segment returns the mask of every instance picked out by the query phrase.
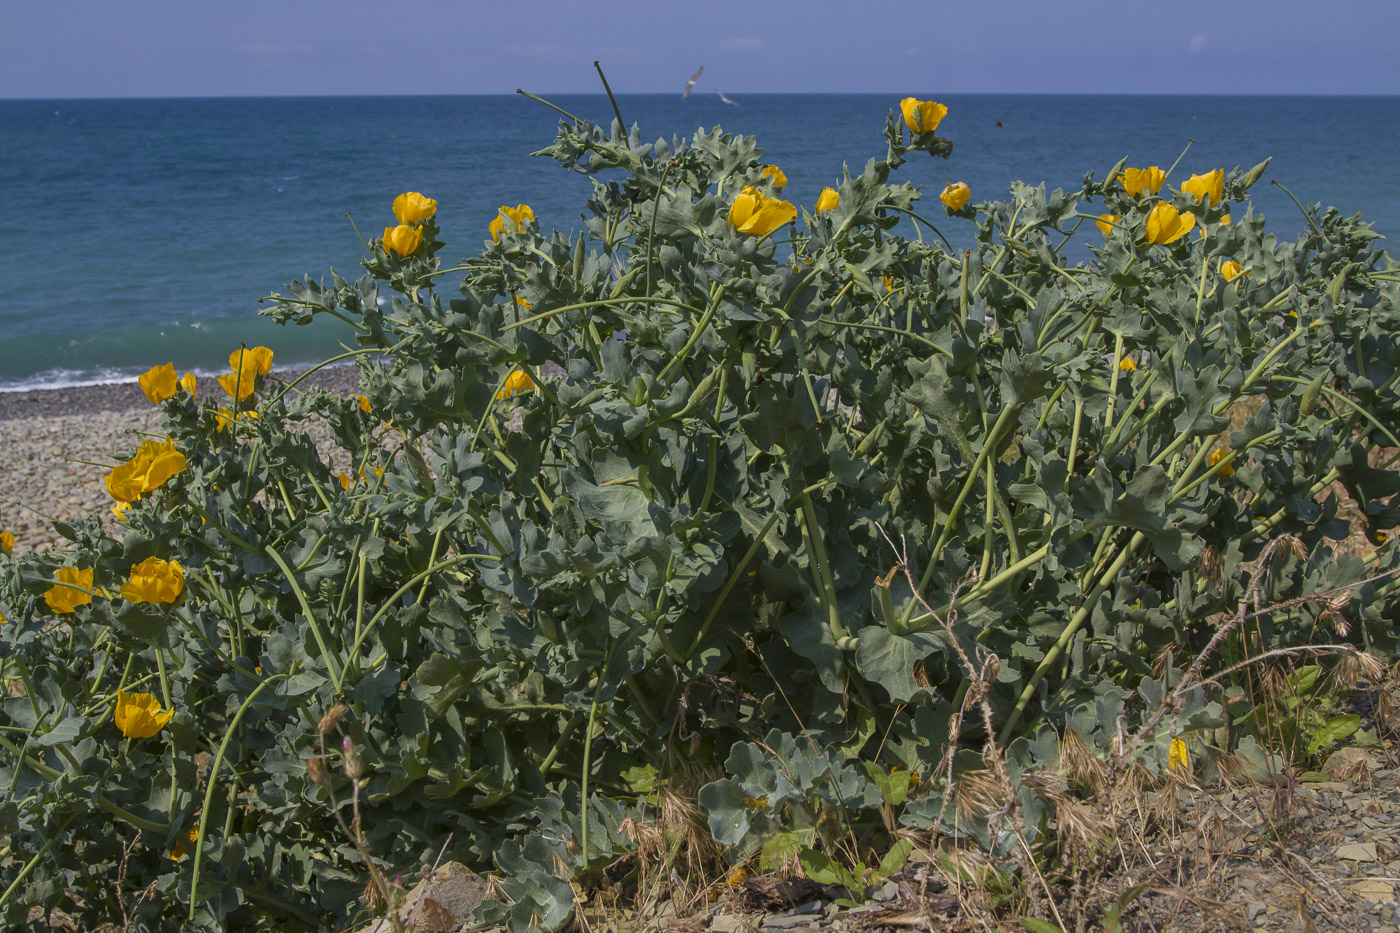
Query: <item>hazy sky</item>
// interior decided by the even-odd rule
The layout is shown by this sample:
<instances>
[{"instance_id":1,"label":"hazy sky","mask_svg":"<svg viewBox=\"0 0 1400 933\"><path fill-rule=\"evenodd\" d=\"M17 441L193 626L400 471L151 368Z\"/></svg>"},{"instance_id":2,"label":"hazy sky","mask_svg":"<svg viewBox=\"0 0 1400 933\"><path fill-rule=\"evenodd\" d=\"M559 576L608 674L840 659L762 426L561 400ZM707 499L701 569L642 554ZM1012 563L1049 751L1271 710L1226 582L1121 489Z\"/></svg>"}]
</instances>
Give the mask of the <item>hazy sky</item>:
<instances>
[{"instance_id":1,"label":"hazy sky","mask_svg":"<svg viewBox=\"0 0 1400 933\"><path fill-rule=\"evenodd\" d=\"M510 3L433 0L243 0L219 3L202 0L0 0L0 98L160 96L482 93L595 91L598 85L590 63L599 58L619 92L678 92L697 65L706 66L698 90L712 92L938 92L1400 94L1400 0L958 0L724 0L683 3L666 0L526 0Z\"/></svg>"}]
</instances>

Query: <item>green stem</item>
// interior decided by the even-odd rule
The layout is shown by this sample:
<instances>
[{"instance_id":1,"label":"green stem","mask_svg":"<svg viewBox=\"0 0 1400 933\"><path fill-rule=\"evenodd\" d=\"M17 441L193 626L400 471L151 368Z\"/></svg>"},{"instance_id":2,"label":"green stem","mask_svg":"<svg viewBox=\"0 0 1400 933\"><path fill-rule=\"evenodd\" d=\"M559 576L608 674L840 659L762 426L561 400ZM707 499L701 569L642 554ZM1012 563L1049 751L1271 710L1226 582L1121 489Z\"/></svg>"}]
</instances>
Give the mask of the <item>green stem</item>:
<instances>
[{"instance_id":1,"label":"green stem","mask_svg":"<svg viewBox=\"0 0 1400 933\"><path fill-rule=\"evenodd\" d=\"M57 831L52 834L41 848L24 866L12 882L0 896L0 906L4 905L19 886L24 882L40 861L57 842L61 835L74 820L80 815L81 811L75 811L66 818Z\"/></svg>"},{"instance_id":2,"label":"green stem","mask_svg":"<svg viewBox=\"0 0 1400 933\"><path fill-rule=\"evenodd\" d=\"M197 895L199 889L198 884L210 810L217 783L218 774L225 757L229 743L240 724L244 714L258 696L273 683L290 675L284 673L274 675L256 687L235 713L211 764L207 780L206 794L201 812L198 832L193 860L190 904L188 918L193 923L198 902Z\"/></svg>"},{"instance_id":3,"label":"green stem","mask_svg":"<svg viewBox=\"0 0 1400 933\"><path fill-rule=\"evenodd\" d=\"M544 99L517 87L516 93L543 104L547 106L571 120L576 124L581 124L585 122L567 111Z\"/></svg>"},{"instance_id":4,"label":"green stem","mask_svg":"<svg viewBox=\"0 0 1400 933\"><path fill-rule=\"evenodd\" d=\"M332 653L319 623L293 572L273 546L268 545L265 550L283 572L291 587L311 628L323 660L331 677L336 694L341 694L342 688L343 670Z\"/></svg>"}]
</instances>

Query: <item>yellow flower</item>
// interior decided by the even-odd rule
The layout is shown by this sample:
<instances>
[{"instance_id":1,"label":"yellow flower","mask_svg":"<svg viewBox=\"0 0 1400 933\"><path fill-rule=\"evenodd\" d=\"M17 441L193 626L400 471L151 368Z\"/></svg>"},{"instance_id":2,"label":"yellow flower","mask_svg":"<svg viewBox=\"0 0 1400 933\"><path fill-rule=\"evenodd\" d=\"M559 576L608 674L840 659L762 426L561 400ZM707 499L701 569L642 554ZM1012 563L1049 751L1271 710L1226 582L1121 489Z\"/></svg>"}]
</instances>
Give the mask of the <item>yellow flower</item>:
<instances>
[{"instance_id":1,"label":"yellow flower","mask_svg":"<svg viewBox=\"0 0 1400 933\"><path fill-rule=\"evenodd\" d=\"M1157 166L1150 166L1145 169L1125 168L1121 180L1124 187L1128 194L1135 197L1140 196L1144 191L1154 195L1161 187L1165 180L1165 172Z\"/></svg>"},{"instance_id":2,"label":"yellow flower","mask_svg":"<svg viewBox=\"0 0 1400 933\"><path fill-rule=\"evenodd\" d=\"M245 420L260 419L259 412L250 409L238 411L236 416L230 408L217 407L215 413L216 429L220 431L226 430L237 420Z\"/></svg>"},{"instance_id":3,"label":"yellow flower","mask_svg":"<svg viewBox=\"0 0 1400 933\"><path fill-rule=\"evenodd\" d=\"M142 495L158 488L170 478L186 468L187 462L184 454L175 449L173 442L168 437L166 442L144 441L129 461L116 467L106 478L107 488L114 499L124 502L133 502Z\"/></svg>"},{"instance_id":4,"label":"yellow flower","mask_svg":"<svg viewBox=\"0 0 1400 933\"><path fill-rule=\"evenodd\" d=\"M1220 463L1227 457L1231 455L1231 451L1228 448L1213 450L1208 459L1209 465L1213 467ZM1228 478L1234 476L1235 469L1232 463L1226 463L1219 468L1218 475L1223 478Z\"/></svg>"},{"instance_id":5,"label":"yellow flower","mask_svg":"<svg viewBox=\"0 0 1400 933\"><path fill-rule=\"evenodd\" d=\"M1231 214L1227 212L1222 215L1219 221L1219 226L1230 226L1232 222Z\"/></svg>"},{"instance_id":6,"label":"yellow flower","mask_svg":"<svg viewBox=\"0 0 1400 933\"><path fill-rule=\"evenodd\" d=\"M1220 201L1223 194L1223 169L1217 169L1203 175L1193 175L1181 185L1182 192L1190 195L1199 203L1209 198L1210 206L1216 206Z\"/></svg>"},{"instance_id":7,"label":"yellow flower","mask_svg":"<svg viewBox=\"0 0 1400 933\"><path fill-rule=\"evenodd\" d=\"M761 173L761 177L770 179L772 185L775 190L782 190L787 184L787 178L784 172L776 165L764 166Z\"/></svg>"},{"instance_id":8,"label":"yellow flower","mask_svg":"<svg viewBox=\"0 0 1400 933\"><path fill-rule=\"evenodd\" d=\"M1134 360L1129 357L1123 357L1119 363L1119 369L1124 372L1131 372L1135 371L1136 367Z\"/></svg>"},{"instance_id":9,"label":"yellow flower","mask_svg":"<svg viewBox=\"0 0 1400 933\"><path fill-rule=\"evenodd\" d=\"M1186 235L1195 226L1195 215L1188 211L1179 212L1168 203L1160 203L1154 206L1147 219L1147 240L1148 244L1167 245Z\"/></svg>"},{"instance_id":10,"label":"yellow flower","mask_svg":"<svg viewBox=\"0 0 1400 933\"><path fill-rule=\"evenodd\" d=\"M741 866L737 866L729 871L725 878L725 884L730 887L740 887L747 875L747 871Z\"/></svg>"},{"instance_id":11,"label":"yellow flower","mask_svg":"<svg viewBox=\"0 0 1400 933\"><path fill-rule=\"evenodd\" d=\"M393 212L397 220L402 224L413 224L435 215L437 204L436 199L428 198L417 192L406 192L396 197L393 202Z\"/></svg>"},{"instance_id":12,"label":"yellow flower","mask_svg":"<svg viewBox=\"0 0 1400 933\"><path fill-rule=\"evenodd\" d=\"M1220 268L1220 272L1227 282L1231 280L1242 273L1242 267L1239 262L1232 260L1221 262Z\"/></svg>"},{"instance_id":13,"label":"yellow flower","mask_svg":"<svg viewBox=\"0 0 1400 933\"><path fill-rule=\"evenodd\" d=\"M519 392L524 392L534 388L534 383L528 373L520 369L515 369L507 378L503 387L496 396L497 400L506 398Z\"/></svg>"},{"instance_id":14,"label":"yellow flower","mask_svg":"<svg viewBox=\"0 0 1400 933\"><path fill-rule=\"evenodd\" d=\"M405 257L413 253L421 246L423 238L421 231L417 228L406 224L401 224L396 227L386 227L383 236L383 242L386 252L392 250L398 253L401 257Z\"/></svg>"},{"instance_id":15,"label":"yellow flower","mask_svg":"<svg viewBox=\"0 0 1400 933\"><path fill-rule=\"evenodd\" d=\"M514 295L514 303L526 310L530 310L532 306L531 303L522 296L517 294L518 295Z\"/></svg>"},{"instance_id":16,"label":"yellow flower","mask_svg":"<svg viewBox=\"0 0 1400 933\"><path fill-rule=\"evenodd\" d=\"M118 501L111 511L118 523L125 524L125 514L132 506L130 502L122 501Z\"/></svg>"},{"instance_id":17,"label":"yellow flower","mask_svg":"<svg viewBox=\"0 0 1400 933\"><path fill-rule=\"evenodd\" d=\"M135 603L175 603L184 591L184 570L178 562L151 557L132 567L130 577L120 588L120 594L123 599Z\"/></svg>"},{"instance_id":18,"label":"yellow flower","mask_svg":"<svg viewBox=\"0 0 1400 933\"><path fill-rule=\"evenodd\" d=\"M516 232L523 232L523 222L535 220L531 206L525 204L521 204L514 208L504 205L499 208L498 214L488 227L494 242L499 242L500 236L504 229L504 222L508 217L514 224Z\"/></svg>"},{"instance_id":19,"label":"yellow flower","mask_svg":"<svg viewBox=\"0 0 1400 933\"><path fill-rule=\"evenodd\" d=\"M174 710L162 711L159 703L153 695L148 693L127 694L119 689L117 705L114 714L114 722L126 738L148 738L158 733L173 715Z\"/></svg>"},{"instance_id":20,"label":"yellow flower","mask_svg":"<svg viewBox=\"0 0 1400 933\"><path fill-rule=\"evenodd\" d=\"M743 797L743 803L747 809L758 811L763 811L769 808L769 800L766 795L762 797Z\"/></svg>"},{"instance_id":21,"label":"yellow flower","mask_svg":"<svg viewBox=\"0 0 1400 933\"><path fill-rule=\"evenodd\" d=\"M355 396L358 401L359 407L364 413L371 413L371 407L367 395L359 394Z\"/></svg>"},{"instance_id":22,"label":"yellow flower","mask_svg":"<svg viewBox=\"0 0 1400 933\"><path fill-rule=\"evenodd\" d=\"M1099 215L1096 225L1103 235L1107 236L1111 234L1115 222L1119 220L1120 215L1107 213Z\"/></svg>"},{"instance_id":23,"label":"yellow flower","mask_svg":"<svg viewBox=\"0 0 1400 933\"><path fill-rule=\"evenodd\" d=\"M217 378L218 382L228 395L241 402L255 391L256 376L267 375L270 371L274 352L266 347L260 346L251 348L243 348L233 351L229 358L231 373Z\"/></svg>"},{"instance_id":24,"label":"yellow flower","mask_svg":"<svg viewBox=\"0 0 1400 933\"><path fill-rule=\"evenodd\" d=\"M816 203L816 209L817 213L829 212L839 206L839 193L834 189L830 187L824 187Z\"/></svg>"},{"instance_id":25,"label":"yellow flower","mask_svg":"<svg viewBox=\"0 0 1400 933\"><path fill-rule=\"evenodd\" d=\"M344 490L348 490L351 484L351 480L347 473L342 472L336 474L336 477L339 482L342 489Z\"/></svg>"},{"instance_id":26,"label":"yellow flower","mask_svg":"<svg viewBox=\"0 0 1400 933\"><path fill-rule=\"evenodd\" d=\"M195 374L191 372L185 374L180 380L180 386L192 397L196 394L197 382Z\"/></svg>"},{"instance_id":27,"label":"yellow flower","mask_svg":"<svg viewBox=\"0 0 1400 933\"><path fill-rule=\"evenodd\" d=\"M909 96L901 101L900 106L905 124L912 133L926 133L935 131L941 121L948 114L948 108L940 103L919 100Z\"/></svg>"},{"instance_id":28,"label":"yellow flower","mask_svg":"<svg viewBox=\"0 0 1400 933\"><path fill-rule=\"evenodd\" d=\"M52 575L57 584L44 593L45 601L53 612L63 614L73 613L77 607L90 604L92 600L94 572L92 568L80 569L69 567L60 567Z\"/></svg>"},{"instance_id":29,"label":"yellow flower","mask_svg":"<svg viewBox=\"0 0 1400 933\"><path fill-rule=\"evenodd\" d=\"M1189 756L1187 746L1181 738L1174 738L1170 745L1168 759L1170 768L1174 770L1179 769L1189 771Z\"/></svg>"},{"instance_id":30,"label":"yellow flower","mask_svg":"<svg viewBox=\"0 0 1400 933\"><path fill-rule=\"evenodd\" d=\"M178 861L185 857L187 853L180 840L176 840L170 850L169 856L172 861ZM197 844L198 840L198 823L186 833L186 839L193 844Z\"/></svg>"},{"instance_id":31,"label":"yellow flower","mask_svg":"<svg viewBox=\"0 0 1400 933\"><path fill-rule=\"evenodd\" d=\"M0 533L0 553L7 554L11 553L15 542L13 532L6 530Z\"/></svg>"},{"instance_id":32,"label":"yellow flower","mask_svg":"<svg viewBox=\"0 0 1400 933\"><path fill-rule=\"evenodd\" d=\"M156 366L137 377L137 381L146 397L153 403L158 404L176 393L178 384L175 368L171 362L166 364Z\"/></svg>"},{"instance_id":33,"label":"yellow flower","mask_svg":"<svg viewBox=\"0 0 1400 933\"><path fill-rule=\"evenodd\" d=\"M764 236L776 230L796 218L796 207L787 201L764 196L752 186L744 186L735 200L728 215L729 222L739 232L747 235Z\"/></svg>"},{"instance_id":34,"label":"yellow flower","mask_svg":"<svg viewBox=\"0 0 1400 933\"><path fill-rule=\"evenodd\" d=\"M947 184L940 194L940 199L950 211L959 211L966 205L970 197L970 190L967 183L961 182Z\"/></svg>"}]
</instances>

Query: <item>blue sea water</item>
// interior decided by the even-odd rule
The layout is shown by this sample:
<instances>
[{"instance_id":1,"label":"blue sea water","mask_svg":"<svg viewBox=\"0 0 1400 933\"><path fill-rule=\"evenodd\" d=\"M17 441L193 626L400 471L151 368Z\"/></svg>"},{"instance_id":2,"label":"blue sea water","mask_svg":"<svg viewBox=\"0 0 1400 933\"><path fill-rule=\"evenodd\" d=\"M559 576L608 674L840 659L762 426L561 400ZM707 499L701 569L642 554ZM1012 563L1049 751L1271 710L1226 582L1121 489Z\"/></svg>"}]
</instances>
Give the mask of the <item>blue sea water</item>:
<instances>
[{"instance_id":1,"label":"blue sea water","mask_svg":"<svg viewBox=\"0 0 1400 933\"><path fill-rule=\"evenodd\" d=\"M477 251L500 204L530 203L542 228L578 229L589 181L531 153L552 141L559 115L532 100L513 96L154 99L0 101L0 390L113 381L170 360L183 370L218 372L239 342L272 346L279 366L317 362L335 354L346 333L335 325L280 328L257 316L257 298L302 275L358 277L362 248L346 212L368 237L392 222L391 198L407 189L435 196L448 261ZM976 201L1004 194L1013 179L1076 190L1089 169L1100 178L1123 155L1134 165L1170 165L1190 140L1195 140L1173 178L1275 158L1253 199L1279 237L1295 238L1306 226L1300 212L1270 178L1288 186L1300 199L1358 212L1393 239L1400 229L1400 97L943 96L950 112L939 131L956 142L950 162L918 156L897 176L922 185L931 200L947 180L966 180ZM884 117L901 95L739 95L737 107L710 96L626 95L619 101L625 120L640 123L644 138L687 136L702 126L753 135L789 177L788 198L811 206L821 188L882 153ZM602 94L554 97L564 110L607 124L612 111ZM962 240L952 220L944 231Z\"/></svg>"}]
</instances>

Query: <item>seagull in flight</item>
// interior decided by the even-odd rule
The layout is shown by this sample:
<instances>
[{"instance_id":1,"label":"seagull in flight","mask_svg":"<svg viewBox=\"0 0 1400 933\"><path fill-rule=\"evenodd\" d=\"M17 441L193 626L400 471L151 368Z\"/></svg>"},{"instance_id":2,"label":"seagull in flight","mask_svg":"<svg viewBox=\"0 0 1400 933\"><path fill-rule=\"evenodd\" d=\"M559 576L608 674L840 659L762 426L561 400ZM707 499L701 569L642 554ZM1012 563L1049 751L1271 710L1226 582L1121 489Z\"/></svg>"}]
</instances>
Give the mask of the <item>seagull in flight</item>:
<instances>
[{"instance_id":1,"label":"seagull in flight","mask_svg":"<svg viewBox=\"0 0 1400 933\"><path fill-rule=\"evenodd\" d=\"M687 82L682 96L682 100L688 98L697 82L703 71L703 64L697 70L690 78Z\"/></svg>"},{"instance_id":2,"label":"seagull in flight","mask_svg":"<svg viewBox=\"0 0 1400 933\"><path fill-rule=\"evenodd\" d=\"M723 94L722 90L717 92L723 103L738 107L742 106L737 102Z\"/></svg>"}]
</instances>

